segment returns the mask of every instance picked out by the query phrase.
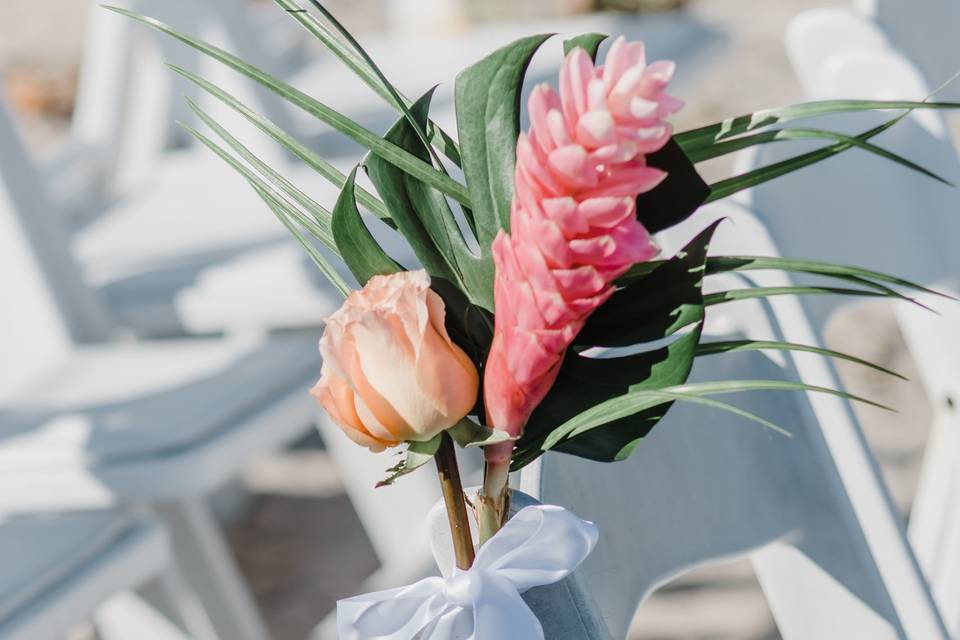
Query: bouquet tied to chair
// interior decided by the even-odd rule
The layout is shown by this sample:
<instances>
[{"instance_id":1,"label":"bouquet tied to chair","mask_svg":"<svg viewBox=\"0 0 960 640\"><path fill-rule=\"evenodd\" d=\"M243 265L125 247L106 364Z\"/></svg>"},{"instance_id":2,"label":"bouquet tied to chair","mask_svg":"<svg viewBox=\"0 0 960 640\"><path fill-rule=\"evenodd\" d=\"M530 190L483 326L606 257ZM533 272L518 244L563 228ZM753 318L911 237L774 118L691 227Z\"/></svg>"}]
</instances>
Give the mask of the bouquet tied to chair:
<instances>
[{"instance_id":1,"label":"bouquet tied to chair","mask_svg":"<svg viewBox=\"0 0 960 640\"><path fill-rule=\"evenodd\" d=\"M394 87L352 35L316 0L310 12L293 0L274 0L397 112L397 122L381 136L289 84L220 49L152 19L115 8L166 33L254 80L366 148L370 153L347 175L231 94L185 68L172 69L236 111L341 190L332 208L311 199L195 104L190 105L222 143L188 126L190 132L238 170L346 300L325 324L321 378L311 392L347 437L374 452L397 449L402 459L386 473L384 485L435 461L456 558L446 577L340 601L338 626L342 638L542 638L541 625L519 596L526 589L562 580L589 554L597 539L597 527L554 505L529 506L510 517L508 477L550 450L606 463L626 459L676 402L699 403L789 435L781 426L714 397L769 388L832 394L869 403L845 392L793 382L758 380L687 381L695 359L757 349L813 351L876 366L814 345L748 340L708 341L702 331L708 308L735 300L793 293L834 293L909 298L898 290L923 288L882 273L840 264L765 256L709 254L717 220L693 235L679 252L664 256L653 235L688 219L699 207L856 147L939 179L934 173L870 142L916 108L956 108L953 103L849 100L818 101L767 109L676 133L668 120L683 104L667 92L675 64L649 60L643 43L616 38L600 57L607 35L591 33L565 40L558 82L534 86L525 100L530 129L520 131L523 81L530 59L551 37L537 34L508 44L462 71L455 80L456 137L430 120L431 92L411 101ZM757 145L796 139L822 140L822 148L708 185L695 164ZM838 286L736 289L703 294L705 278L756 269L803 273L842 283ZM793 125L798 119L830 113L897 110L889 121L857 136ZM476 495L466 496L458 473L455 446L483 449L485 478ZM401 265L374 236L399 234L416 255L418 265ZM359 168L366 173L375 191L357 185Z\"/></svg>"}]
</instances>

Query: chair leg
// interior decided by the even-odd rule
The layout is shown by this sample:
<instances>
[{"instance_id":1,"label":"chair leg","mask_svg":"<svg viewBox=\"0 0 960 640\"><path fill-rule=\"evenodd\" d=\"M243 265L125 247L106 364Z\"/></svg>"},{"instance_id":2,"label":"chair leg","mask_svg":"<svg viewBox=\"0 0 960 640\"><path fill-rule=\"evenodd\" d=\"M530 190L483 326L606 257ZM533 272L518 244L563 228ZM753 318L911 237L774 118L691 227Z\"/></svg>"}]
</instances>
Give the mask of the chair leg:
<instances>
[{"instance_id":1,"label":"chair leg","mask_svg":"<svg viewBox=\"0 0 960 640\"><path fill-rule=\"evenodd\" d=\"M171 619L155 609L133 592L124 592L114 596L99 607L93 619L97 640L128 640L135 637L139 640L204 640L186 634L183 629Z\"/></svg>"},{"instance_id":2,"label":"chair leg","mask_svg":"<svg viewBox=\"0 0 960 640\"><path fill-rule=\"evenodd\" d=\"M960 426L954 406L944 406L935 413L932 430L928 441L915 501L911 513L908 534L952 637L956 637L960 631L960 576L957 569L960 565L960 457Z\"/></svg>"},{"instance_id":3,"label":"chair leg","mask_svg":"<svg viewBox=\"0 0 960 640\"><path fill-rule=\"evenodd\" d=\"M757 575L784 640L811 638L845 640L947 640L948 636L917 567L904 571L902 567L881 567L867 545L850 529L832 517L823 519L812 527L797 532L793 540L772 544L754 553L752 559ZM887 545L883 561L889 561L896 550Z\"/></svg>"},{"instance_id":4,"label":"chair leg","mask_svg":"<svg viewBox=\"0 0 960 640\"><path fill-rule=\"evenodd\" d=\"M175 566L171 566L164 573L137 589L138 595L147 603L170 620L178 621L180 626L191 640L220 640L207 613L196 595L192 593Z\"/></svg>"},{"instance_id":5,"label":"chair leg","mask_svg":"<svg viewBox=\"0 0 960 640\"><path fill-rule=\"evenodd\" d=\"M175 563L188 588L202 604L220 640L267 640L269 635L255 603L224 539L218 523L203 499L191 497L155 506L155 510L167 525L171 535Z\"/></svg>"},{"instance_id":6,"label":"chair leg","mask_svg":"<svg viewBox=\"0 0 960 640\"><path fill-rule=\"evenodd\" d=\"M755 553L752 558L755 569L780 633L785 640L816 638L827 640L853 639L904 640L909 637L902 629L897 618L884 594L857 593L858 587L873 591L873 585L848 585L831 574L819 563L798 548L780 543L776 543Z\"/></svg>"}]
</instances>

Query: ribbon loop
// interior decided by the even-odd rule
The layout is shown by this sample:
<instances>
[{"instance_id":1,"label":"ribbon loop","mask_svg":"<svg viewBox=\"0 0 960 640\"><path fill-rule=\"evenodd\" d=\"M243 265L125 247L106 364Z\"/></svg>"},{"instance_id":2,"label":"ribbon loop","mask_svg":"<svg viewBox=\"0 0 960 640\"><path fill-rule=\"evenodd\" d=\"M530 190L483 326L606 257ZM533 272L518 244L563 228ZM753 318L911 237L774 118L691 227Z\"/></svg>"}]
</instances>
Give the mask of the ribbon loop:
<instances>
[{"instance_id":1,"label":"ribbon loop","mask_svg":"<svg viewBox=\"0 0 960 640\"><path fill-rule=\"evenodd\" d=\"M448 578L430 577L408 586L345 599L338 602L338 633L340 640L442 640L501 640L506 637L542 640L543 632L540 623L521 597L521 593L532 587L552 584L565 578L590 554L598 539L597 527L560 507L548 505L536 505L522 509L478 551L474 566L466 571L457 570Z\"/></svg>"}]
</instances>

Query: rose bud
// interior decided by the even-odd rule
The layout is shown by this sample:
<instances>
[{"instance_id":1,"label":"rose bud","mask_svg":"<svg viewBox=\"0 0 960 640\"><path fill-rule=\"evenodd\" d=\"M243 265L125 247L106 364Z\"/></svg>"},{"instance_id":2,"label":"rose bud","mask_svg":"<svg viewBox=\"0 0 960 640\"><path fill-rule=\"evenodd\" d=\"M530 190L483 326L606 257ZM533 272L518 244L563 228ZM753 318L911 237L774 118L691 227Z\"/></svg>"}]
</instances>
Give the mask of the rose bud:
<instances>
[{"instance_id":1,"label":"rose bud","mask_svg":"<svg viewBox=\"0 0 960 640\"><path fill-rule=\"evenodd\" d=\"M352 292L339 310L326 319L326 328L319 344L323 362L320 379L311 392L345 434L357 443L377 452L405 441L427 441L454 425L472 409L477 400L479 377L473 362L449 337L444 324L445 304L430 287L427 273L421 270L372 277L362 290Z\"/></svg>"}]
</instances>

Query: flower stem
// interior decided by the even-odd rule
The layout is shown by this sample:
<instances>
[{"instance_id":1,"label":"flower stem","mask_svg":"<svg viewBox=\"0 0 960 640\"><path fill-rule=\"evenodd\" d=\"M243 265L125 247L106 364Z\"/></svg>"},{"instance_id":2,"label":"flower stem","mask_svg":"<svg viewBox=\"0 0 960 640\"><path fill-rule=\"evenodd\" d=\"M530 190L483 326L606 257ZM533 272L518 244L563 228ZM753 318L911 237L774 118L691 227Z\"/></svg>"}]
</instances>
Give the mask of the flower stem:
<instances>
[{"instance_id":1,"label":"flower stem","mask_svg":"<svg viewBox=\"0 0 960 640\"><path fill-rule=\"evenodd\" d=\"M478 499L477 515L479 530L479 539L481 546L500 529L506 521L509 507L509 494L508 487L510 458L504 461L487 461L485 469L483 489Z\"/></svg>"},{"instance_id":2,"label":"flower stem","mask_svg":"<svg viewBox=\"0 0 960 640\"><path fill-rule=\"evenodd\" d=\"M442 492L451 531L457 567L463 570L467 570L472 566L474 559L474 549L466 507L465 499L455 452L451 437L443 431L440 446L435 457Z\"/></svg>"}]
</instances>

